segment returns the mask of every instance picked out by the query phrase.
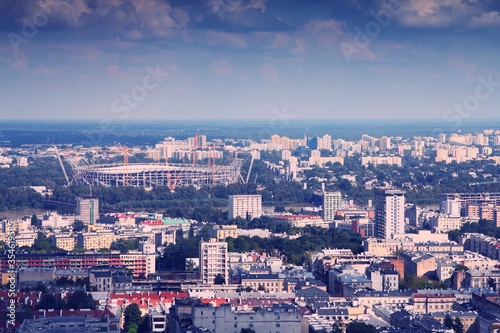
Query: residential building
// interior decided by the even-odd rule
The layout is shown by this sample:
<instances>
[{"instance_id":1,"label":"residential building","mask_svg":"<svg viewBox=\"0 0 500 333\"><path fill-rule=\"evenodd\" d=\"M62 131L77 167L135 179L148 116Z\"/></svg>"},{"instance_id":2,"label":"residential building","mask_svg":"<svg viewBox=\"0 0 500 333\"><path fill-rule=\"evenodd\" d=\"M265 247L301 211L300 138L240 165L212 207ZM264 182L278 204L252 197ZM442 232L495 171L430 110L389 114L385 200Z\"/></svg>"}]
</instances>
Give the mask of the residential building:
<instances>
[{"instance_id":1,"label":"residential building","mask_svg":"<svg viewBox=\"0 0 500 333\"><path fill-rule=\"evenodd\" d=\"M15 332L24 333L40 332L53 333L73 333L98 332L119 333L120 329L119 318L110 318L107 316L103 316L99 318L94 318L82 315L78 316L44 317L36 319L25 319L20 328Z\"/></svg>"},{"instance_id":2,"label":"residential building","mask_svg":"<svg viewBox=\"0 0 500 333\"><path fill-rule=\"evenodd\" d=\"M301 333L301 316L297 307L290 304L275 304L269 309L262 308L257 310L249 309L233 309L230 304L224 304L219 307L214 307L210 305L196 305L192 307L193 326L206 329L211 332L233 332L238 333L245 329L250 329L256 332L291 333Z\"/></svg>"},{"instance_id":3,"label":"residential building","mask_svg":"<svg viewBox=\"0 0 500 333\"><path fill-rule=\"evenodd\" d=\"M220 274L224 280L225 284L229 283L228 262L228 246L227 242L220 242L213 238L206 242L201 240L199 247L200 269L200 278L204 284L213 284L216 277Z\"/></svg>"},{"instance_id":4,"label":"residential building","mask_svg":"<svg viewBox=\"0 0 500 333\"><path fill-rule=\"evenodd\" d=\"M74 238L76 237L69 234L63 235L55 235L51 236L51 240L52 244L58 248L68 251L71 251L75 249L76 239Z\"/></svg>"},{"instance_id":5,"label":"residential building","mask_svg":"<svg viewBox=\"0 0 500 333\"><path fill-rule=\"evenodd\" d=\"M339 192L324 192L323 197L323 220L326 221L333 221L335 217L337 211L340 207L342 203L342 194Z\"/></svg>"},{"instance_id":6,"label":"residential building","mask_svg":"<svg viewBox=\"0 0 500 333\"><path fill-rule=\"evenodd\" d=\"M114 239L114 233L111 231L102 231L98 232L79 233L77 237L78 243L83 249L88 250L109 249Z\"/></svg>"},{"instance_id":7,"label":"residential building","mask_svg":"<svg viewBox=\"0 0 500 333\"><path fill-rule=\"evenodd\" d=\"M278 276L278 274L250 274L241 276L241 283L243 287L250 287L256 291L264 291L272 293L278 293L283 291L283 279Z\"/></svg>"},{"instance_id":8,"label":"residential building","mask_svg":"<svg viewBox=\"0 0 500 333\"><path fill-rule=\"evenodd\" d=\"M106 265L123 266L132 271L133 276L148 275L156 272L156 258L154 254L145 254L129 251L129 254L121 254L118 251L109 253L69 253L65 252L49 253L16 253L16 268L19 269L23 267L32 268L42 267L49 268L54 268L58 270L77 270L88 269L100 265ZM0 255L0 272L7 272L9 269L8 254L4 253Z\"/></svg>"},{"instance_id":9,"label":"residential building","mask_svg":"<svg viewBox=\"0 0 500 333\"><path fill-rule=\"evenodd\" d=\"M405 193L404 191L391 188L374 188L375 202L375 234L377 238L384 239L391 239L396 234L404 234L405 215L404 217L405 209Z\"/></svg>"},{"instance_id":10,"label":"residential building","mask_svg":"<svg viewBox=\"0 0 500 333\"><path fill-rule=\"evenodd\" d=\"M455 294L451 293L429 294L414 293L412 296L411 302L414 306L414 312L419 313L430 314L436 312L447 312L451 311L453 304L456 300Z\"/></svg>"},{"instance_id":11,"label":"residential building","mask_svg":"<svg viewBox=\"0 0 500 333\"><path fill-rule=\"evenodd\" d=\"M217 240L222 241L229 237L233 238L237 238L238 236L238 229L237 225L222 225L218 226L215 226L213 230L214 235Z\"/></svg>"},{"instance_id":12,"label":"residential building","mask_svg":"<svg viewBox=\"0 0 500 333\"><path fill-rule=\"evenodd\" d=\"M99 200L97 197L89 196L83 197L77 197L77 219L78 219L89 225L93 225L99 218Z\"/></svg>"},{"instance_id":13,"label":"residential building","mask_svg":"<svg viewBox=\"0 0 500 333\"><path fill-rule=\"evenodd\" d=\"M262 199L261 195L230 195L228 205L228 218L233 219L238 217L248 219L258 218L262 216Z\"/></svg>"}]
</instances>

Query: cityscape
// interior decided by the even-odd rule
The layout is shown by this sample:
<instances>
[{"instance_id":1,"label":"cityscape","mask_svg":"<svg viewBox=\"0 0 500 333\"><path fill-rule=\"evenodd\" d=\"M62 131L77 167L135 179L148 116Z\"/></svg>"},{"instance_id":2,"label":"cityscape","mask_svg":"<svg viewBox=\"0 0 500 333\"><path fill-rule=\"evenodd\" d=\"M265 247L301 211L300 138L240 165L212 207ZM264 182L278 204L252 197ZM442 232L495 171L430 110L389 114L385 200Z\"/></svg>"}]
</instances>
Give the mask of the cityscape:
<instances>
[{"instance_id":1,"label":"cityscape","mask_svg":"<svg viewBox=\"0 0 500 333\"><path fill-rule=\"evenodd\" d=\"M15 147L5 141L2 151L2 244L6 250L0 255L2 276L5 330L57 332L75 327L82 331L137 332L335 332L363 330L402 332L417 330L423 332L490 332L500 325L500 305L497 290L500 279L500 178L500 130L486 129L477 133L455 133L413 137L361 135L358 140L337 139L328 134L291 138L274 134L264 140L210 138L200 133L181 139L167 137L153 145L129 146L122 145L26 144ZM14 178L23 173L22 185Z\"/></svg>"},{"instance_id":2,"label":"cityscape","mask_svg":"<svg viewBox=\"0 0 500 333\"><path fill-rule=\"evenodd\" d=\"M500 333L500 62L500 4L492 0L48 0L4 0L0 2L0 198L0 333Z\"/></svg>"}]
</instances>

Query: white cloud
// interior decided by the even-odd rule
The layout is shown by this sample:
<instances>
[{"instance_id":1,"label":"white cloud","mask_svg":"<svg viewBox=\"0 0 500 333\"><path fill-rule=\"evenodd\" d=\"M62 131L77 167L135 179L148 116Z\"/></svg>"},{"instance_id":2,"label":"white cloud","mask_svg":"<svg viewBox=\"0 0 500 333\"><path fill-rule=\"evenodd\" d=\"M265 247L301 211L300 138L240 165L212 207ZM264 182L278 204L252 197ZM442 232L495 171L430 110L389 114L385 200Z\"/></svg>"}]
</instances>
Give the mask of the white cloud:
<instances>
[{"instance_id":1,"label":"white cloud","mask_svg":"<svg viewBox=\"0 0 500 333\"><path fill-rule=\"evenodd\" d=\"M500 25L500 17L498 12L486 12L484 7L478 1L476 2L457 0L402 0L399 14L394 15L395 19L405 26L418 27L433 27L437 28L454 27L467 27L496 26Z\"/></svg>"}]
</instances>

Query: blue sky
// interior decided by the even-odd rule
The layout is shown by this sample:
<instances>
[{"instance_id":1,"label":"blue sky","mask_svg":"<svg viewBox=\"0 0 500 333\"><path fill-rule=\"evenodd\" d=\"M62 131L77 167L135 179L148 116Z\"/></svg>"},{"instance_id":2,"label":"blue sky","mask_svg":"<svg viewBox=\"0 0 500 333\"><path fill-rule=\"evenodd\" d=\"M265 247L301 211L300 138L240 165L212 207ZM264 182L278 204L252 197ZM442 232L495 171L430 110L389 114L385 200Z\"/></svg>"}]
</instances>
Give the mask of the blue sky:
<instances>
[{"instance_id":1,"label":"blue sky","mask_svg":"<svg viewBox=\"0 0 500 333\"><path fill-rule=\"evenodd\" d=\"M352 119L381 118L434 118L449 121L459 118L498 118L500 102L500 2L493 0L287 0L280 1L267 0L147 0L5 0L0 2L0 119L96 119L106 121L138 119L270 119L279 113L295 119L306 118Z\"/></svg>"}]
</instances>

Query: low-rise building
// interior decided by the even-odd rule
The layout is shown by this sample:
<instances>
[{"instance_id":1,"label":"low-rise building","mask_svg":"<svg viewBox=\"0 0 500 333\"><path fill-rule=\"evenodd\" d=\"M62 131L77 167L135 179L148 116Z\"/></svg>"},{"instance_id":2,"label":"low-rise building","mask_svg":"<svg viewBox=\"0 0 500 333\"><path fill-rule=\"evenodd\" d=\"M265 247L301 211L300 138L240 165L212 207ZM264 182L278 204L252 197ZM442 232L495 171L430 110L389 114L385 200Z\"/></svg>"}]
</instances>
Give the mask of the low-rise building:
<instances>
[{"instance_id":1,"label":"low-rise building","mask_svg":"<svg viewBox=\"0 0 500 333\"><path fill-rule=\"evenodd\" d=\"M412 296L411 302L414 306L414 313L423 313L428 314L436 312L447 312L451 311L453 304L456 300L455 294L451 293L430 294L414 293Z\"/></svg>"},{"instance_id":2,"label":"low-rise building","mask_svg":"<svg viewBox=\"0 0 500 333\"><path fill-rule=\"evenodd\" d=\"M278 274L249 274L241 276L241 285L246 288L246 287L250 287L254 290L264 291L269 292L279 292L283 291L283 279L278 276Z\"/></svg>"},{"instance_id":3,"label":"low-rise building","mask_svg":"<svg viewBox=\"0 0 500 333\"><path fill-rule=\"evenodd\" d=\"M253 309L237 308L233 308L228 304L224 304L219 307L214 307L210 305L196 305L192 307L193 327L207 329L211 332L241 332L242 329L250 329L256 332L291 333L301 333L301 316L297 307L290 304L275 304L270 308Z\"/></svg>"}]
</instances>

